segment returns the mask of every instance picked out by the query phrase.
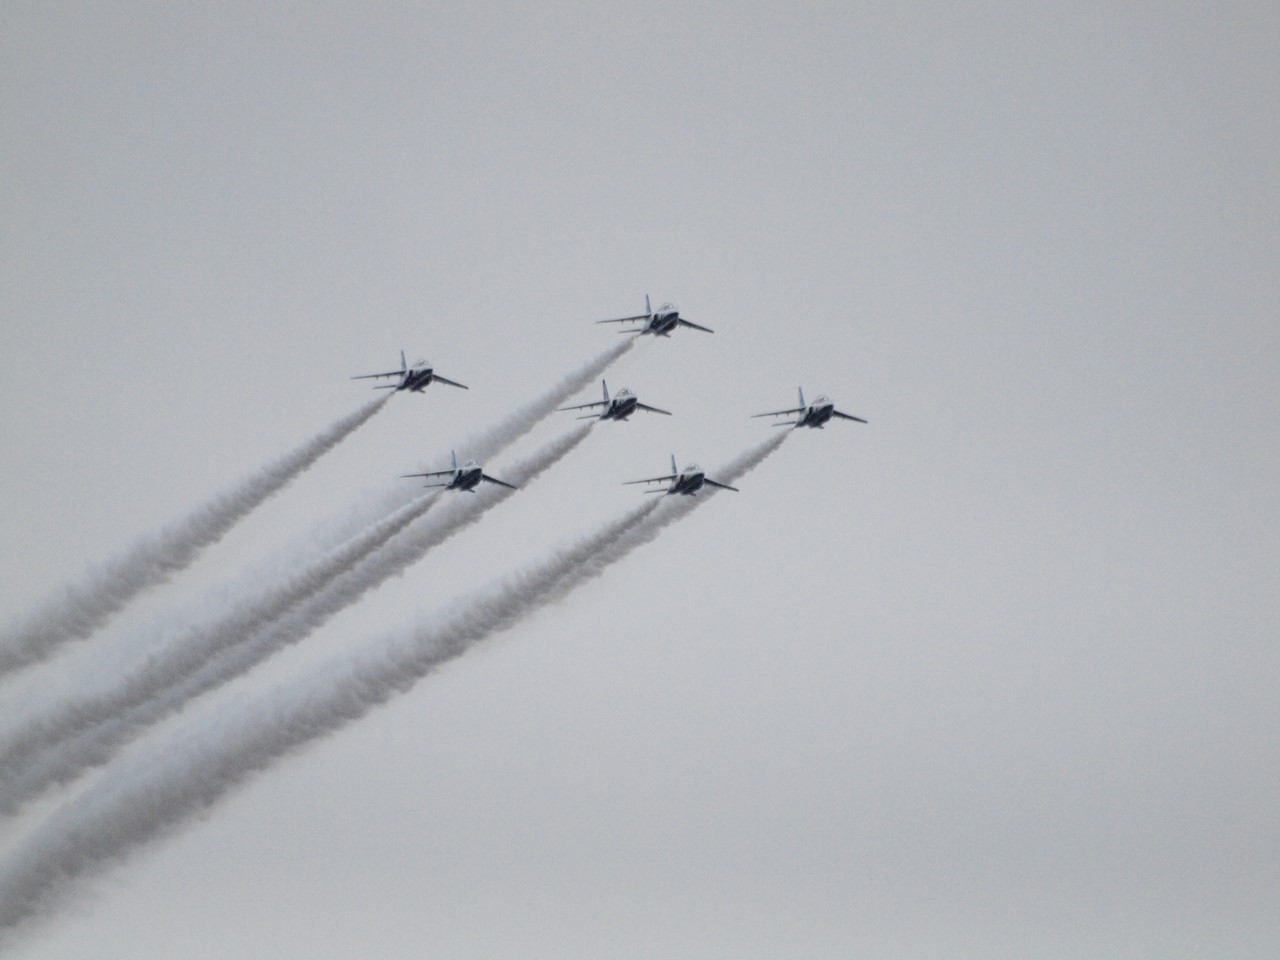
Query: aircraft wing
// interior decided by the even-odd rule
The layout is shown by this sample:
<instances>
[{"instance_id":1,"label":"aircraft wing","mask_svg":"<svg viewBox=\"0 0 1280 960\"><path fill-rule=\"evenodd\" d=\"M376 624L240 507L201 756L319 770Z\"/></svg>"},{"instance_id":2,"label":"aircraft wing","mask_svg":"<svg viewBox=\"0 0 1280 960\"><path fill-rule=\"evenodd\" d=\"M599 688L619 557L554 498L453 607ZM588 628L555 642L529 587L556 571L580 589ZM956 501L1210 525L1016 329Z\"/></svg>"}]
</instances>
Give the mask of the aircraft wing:
<instances>
[{"instance_id":1,"label":"aircraft wing","mask_svg":"<svg viewBox=\"0 0 1280 960\"><path fill-rule=\"evenodd\" d=\"M832 415L839 418L864 423L868 423L865 419L843 413L837 410L833 410Z\"/></svg>"},{"instance_id":2,"label":"aircraft wing","mask_svg":"<svg viewBox=\"0 0 1280 960\"><path fill-rule=\"evenodd\" d=\"M510 484L483 473L481 475L482 480L505 487L516 491L518 488Z\"/></svg>"},{"instance_id":3,"label":"aircraft wing","mask_svg":"<svg viewBox=\"0 0 1280 960\"><path fill-rule=\"evenodd\" d=\"M710 333L714 333L713 329L688 321L682 317L677 320L678 324Z\"/></svg>"},{"instance_id":4,"label":"aircraft wing","mask_svg":"<svg viewBox=\"0 0 1280 960\"><path fill-rule=\"evenodd\" d=\"M406 475L401 475L402 478L427 478L443 476L450 476L455 473L453 469L439 471L422 473L418 473Z\"/></svg>"},{"instance_id":5,"label":"aircraft wing","mask_svg":"<svg viewBox=\"0 0 1280 960\"><path fill-rule=\"evenodd\" d=\"M657 482L668 482L677 478L675 474L653 478L650 478L641 480L629 481L624 482L624 485Z\"/></svg>"},{"instance_id":6,"label":"aircraft wing","mask_svg":"<svg viewBox=\"0 0 1280 960\"><path fill-rule=\"evenodd\" d=\"M437 374L433 373L432 379L439 382L449 385L464 389L470 389L465 385L445 378Z\"/></svg>"},{"instance_id":7,"label":"aircraft wing","mask_svg":"<svg viewBox=\"0 0 1280 960\"><path fill-rule=\"evenodd\" d=\"M672 415L669 411L664 410L641 403L637 402L636 408L665 415Z\"/></svg>"},{"instance_id":8,"label":"aircraft wing","mask_svg":"<svg viewBox=\"0 0 1280 960\"><path fill-rule=\"evenodd\" d=\"M631 322L644 320L646 321L650 319L651 314L644 314L633 316L620 318L616 318L596 321L596 323L612 323Z\"/></svg>"},{"instance_id":9,"label":"aircraft wing","mask_svg":"<svg viewBox=\"0 0 1280 960\"><path fill-rule=\"evenodd\" d=\"M359 375L351 377L351 379L361 379L387 377L398 377L403 375L405 371L401 370L391 371L392 372L370 374L366 375Z\"/></svg>"},{"instance_id":10,"label":"aircraft wing","mask_svg":"<svg viewBox=\"0 0 1280 960\"><path fill-rule=\"evenodd\" d=\"M752 415L753 418L769 416L775 416L788 415L802 413L805 408L801 407L800 408L796 408L779 411L769 412Z\"/></svg>"},{"instance_id":11,"label":"aircraft wing","mask_svg":"<svg viewBox=\"0 0 1280 960\"><path fill-rule=\"evenodd\" d=\"M598 401L579 405L569 406L561 408L557 408L556 412L575 410L603 406L607 406L610 401Z\"/></svg>"},{"instance_id":12,"label":"aircraft wing","mask_svg":"<svg viewBox=\"0 0 1280 960\"><path fill-rule=\"evenodd\" d=\"M740 492L737 488L712 480L704 476L703 481L706 485L735 492Z\"/></svg>"}]
</instances>

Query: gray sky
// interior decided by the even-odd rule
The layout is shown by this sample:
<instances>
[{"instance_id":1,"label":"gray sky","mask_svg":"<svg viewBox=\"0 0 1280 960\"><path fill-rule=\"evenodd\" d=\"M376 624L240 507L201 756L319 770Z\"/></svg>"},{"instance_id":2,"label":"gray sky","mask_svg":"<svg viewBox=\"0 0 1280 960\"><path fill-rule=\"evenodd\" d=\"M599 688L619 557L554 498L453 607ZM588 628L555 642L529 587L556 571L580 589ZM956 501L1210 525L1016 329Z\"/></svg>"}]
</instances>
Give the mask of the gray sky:
<instances>
[{"instance_id":1,"label":"gray sky","mask_svg":"<svg viewBox=\"0 0 1280 960\"><path fill-rule=\"evenodd\" d=\"M670 453L714 468L768 434L749 414L791 404L798 384L871 421L799 434L741 483L560 604L454 662L368 718L271 769L199 821L98 878L17 944L18 956L226 957L777 957L1271 957L1280 934L1280 673L1278 357L1280 13L1270 4L836 5L774 6L410 5L178 12L141 5L9 5L1 16L0 442L8 452L0 611L8 619L368 401L367 384L346 377L393 366L402 347L472 388L402 396L181 576L66 656L0 687L18 707L124 667L160 625L202 618L259 571L299 561L309 526L430 463L617 339L590 320L638 312L646 291L713 329L634 349L607 377L676 415L603 425L561 465L306 642L158 732L156 740L339 651L428 618L455 599L636 505L621 481L664 471ZM7 850L90 779L0 824ZM570 427L565 415L542 425L523 451Z\"/></svg>"}]
</instances>

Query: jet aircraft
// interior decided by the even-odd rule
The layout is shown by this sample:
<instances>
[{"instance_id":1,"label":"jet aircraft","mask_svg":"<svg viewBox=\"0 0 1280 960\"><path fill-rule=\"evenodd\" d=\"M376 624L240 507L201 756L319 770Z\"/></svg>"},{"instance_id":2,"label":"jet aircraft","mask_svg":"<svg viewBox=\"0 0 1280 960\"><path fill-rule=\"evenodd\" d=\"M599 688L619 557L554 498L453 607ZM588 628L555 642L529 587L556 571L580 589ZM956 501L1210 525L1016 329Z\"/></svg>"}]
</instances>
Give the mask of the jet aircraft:
<instances>
[{"instance_id":1,"label":"jet aircraft","mask_svg":"<svg viewBox=\"0 0 1280 960\"><path fill-rule=\"evenodd\" d=\"M662 482L670 482L667 490L649 490L644 493L664 493L668 495L695 495L705 485L738 492L737 488L715 481L707 477L702 469L695 464L689 464L681 471L677 466L675 458L672 454L671 463L672 475L625 482L625 484L632 484Z\"/></svg>"},{"instance_id":2,"label":"jet aircraft","mask_svg":"<svg viewBox=\"0 0 1280 960\"><path fill-rule=\"evenodd\" d=\"M434 381L465 389L470 389L462 384L445 378L435 373L432 365L423 359L411 366L407 365L403 349L400 354L401 368L396 371L355 376L350 379L360 379L390 377L400 377L398 384L378 385L374 389L384 389L405 390L413 392L421 392Z\"/></svg>"},{"instance_id":3,"label":"jet aircraft","mask_svg":"<svg viewBox=\"0 0 1280 960\"><path fill-rule=\"evenodd\" d=\"M868 422L864 419L843 413L835 409L833 403L825 396L819 396L813 403L806 404L802 388L799 388L799 407L790 409L753 415L753 417L799 415L797 420L778 423L773 426L784 426L821 428L834 417L864 423Z\"/></svg>"},{"instance_id":4,"label":"jet aircraft","mask_svg":"<svg viewBox=\"0 0 1280 960\"><path fill-rule=\"evenodd\" d=\"M474 493L481 481L492 483L515 490L517 487L483 473L482 468L474 459L459 468L455 451L451 451L452 469L401 476L405 478L418 477L426 478L441 477L450 477L445 483L427 483L426 487L444 487L445 489L458 490Z\"/></svg>"},{"instance_id":5,"label":"jet aircraft","mask_svg":"<svg viewBox=\"0 0 1280 960\"><path fill-rule=\"evenodd\" d=\"M709 328L691 322L681 317L677 308L672 303L663 303L655 312L651 306L649 297L646 293L646 313L641 315L597 321L597 323L613 323L642 322L646 325L639 331L640 335L650 334L666 337L680 325L711 333L715 332ZM631 332L629 329L618 332Z\"/></svg>"},{"instance_id":6,"label":"jet aircraft","mask_svg":"<svg viewBox=\"0 0 1280 960\"><path fill-rule=\"evenodd\" d=\"M611 398L607 386L607 382L602 379L603 400L584 404L559 408L557 412L603 407L602 411L579 416L578 419L592 419L625 421L637 409L671 416L669 411L650 406L639 402L637 397L629 388L623 388Z\"/></svg>"}]
</instances>

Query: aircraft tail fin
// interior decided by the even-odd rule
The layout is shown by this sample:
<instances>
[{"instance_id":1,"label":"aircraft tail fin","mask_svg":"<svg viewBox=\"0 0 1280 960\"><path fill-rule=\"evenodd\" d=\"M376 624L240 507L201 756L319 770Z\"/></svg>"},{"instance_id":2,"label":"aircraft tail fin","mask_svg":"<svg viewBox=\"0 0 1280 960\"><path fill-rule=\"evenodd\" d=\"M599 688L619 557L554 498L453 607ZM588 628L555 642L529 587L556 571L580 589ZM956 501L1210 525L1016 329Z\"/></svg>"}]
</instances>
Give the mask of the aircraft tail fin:
<instances>
[{"instance_id":1,"label":"aircraft tail fin","mask_svg":"<svg viewBox=\"0 0 1280 960\"><path fill-rule=\"evenodd\" d=\"M671 454L671 467L673 476L677 476L679 472L674 454Z\"/></svg>"},{"instance_id":2,"label":"aircraft tail fin","mask_svg":"<svg viewBox=\"0 0 1280 960\"><path fill-rule=\"evenodd\" d=\"M401 373L407 372L407 367L406 356L403 348L400 352L401 366Z\"/></svg>"},{"instance_id":3,"label":"aircraft tail fin","mask_svg":"<svg viewBox=\"0 0 1280 960\"><path fill-rule=\"evenodd\" d=\"M804 396L802 387L799 387L798 390L799 402L799 406L802 408L806 407L806 402Z\"/></svg>"},{"instance_id":4,"label":"aircraft tail fin","mask_svg":"<svg viewBox=\"0 0 1280 960\"><path fill-rule=\"evenodd\" d=\"M603 399L606 403L610 400L609 393L607 387L607 382L602 378Z\"/></svg>"},{"instance_id":5,"label":"aircraft tail fin","mask_svg":"<svg viewBox=\"0 0 1280 960\"><path fill-rule=\"evenodd\" d=\"M647 292L645 296L646 304L646 313L652 316L652 310L650 302L650 298Z\"/></svg>"},{"instance_id":6,"label":"aircraft tail fin","mask_svg":"<svg viewBox=\"0 0 1280 960\"><path fill-rule=\"evenodd\" d=\"M458 466L456 456L456 451L451 449L451 460L453 469L457 470Z\"/></svg>"}]
</instances>

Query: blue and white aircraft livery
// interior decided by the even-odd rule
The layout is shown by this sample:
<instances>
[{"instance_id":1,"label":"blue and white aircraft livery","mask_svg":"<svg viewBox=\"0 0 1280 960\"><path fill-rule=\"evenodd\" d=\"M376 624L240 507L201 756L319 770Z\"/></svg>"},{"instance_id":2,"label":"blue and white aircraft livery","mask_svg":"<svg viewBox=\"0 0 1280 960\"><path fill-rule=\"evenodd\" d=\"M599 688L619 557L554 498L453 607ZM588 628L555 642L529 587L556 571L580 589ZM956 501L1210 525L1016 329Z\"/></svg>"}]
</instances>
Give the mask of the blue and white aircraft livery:
<instances>
[{"instance_id":1,"label":"blue and white aircraft livery","mask_svg":"<svg viewBox=\"0 0 1280 960\"><path fill-rule=\"evenodd\" d=\"M425 487L441 487L452 490L460 490L473 493L482 481L495 484L515 490L515 486L483 473L482 468L474 459L459 467L456 457L456 452L451 450L452 469L401 476L406 478L415 477L429 478L440 477L450 478L442 483L426 483Z\"/></svg>"},{"instance_id":2,"label":"blue and white aircraft livery","mask_svg":"<svg viewBox=\"0 0 1280 960\"><path fill-rule=\"evenodd\" d=\"M797 420L778 423L773 426L784 426L821 428L834 417L867 424L867 420L835 410L833 402L825 396L820 396L811 403L807 404L801 387L799 393L799 407L790 409L752 415L754 417L799 415Z\"/></svg>"},{"instance_id":3,"label":"blue and white aircraft livery","mask_svg":"<svg viewBox=\"0 0 1280 960\"><path fill-rule=\"evenodd\" d=\"M411 366L407 365L404 350L400 352L401 368L395 371L355 376L350 379L360 379L390 377L400 377L398 384L378 385L373 389L383 389L406 390L412 392L421 392L434 381L465 389L470 389L462 384L445 378L435 373L432 365L427 360L420 360Z\"/></svg>"},{"instance_id":4,"label":"blue and white aircraft livery","mask_svg":"<svg viewBox=\"0 0 1280 960\"><path fill-rule=\"evenodd\" d=\"M628 388L623 388L611 398L608 390L606 381L602 379L603 400L584 404L559 408L557 412L603 407L602 411L581 416L576 419L591 419L624 421L637 409L665 415L672 415L668 411L640 403L637 396Z\"/></svg>"},{"instance_id":5,"label":"blue and white aircraft livery","mask_svg":"<svg viewBox=\"0 0 1280 960\"><path fill-rule=\"evenodd\" d=\"M624 482L628 484L670 482L666 490L649 490L644 493L664 493L668 495L695 495L706 485L722 489L738 492L737 488L713 480L707 477L701 467L695 464L689 464L682 471L678 467L673 454L671 460L671 475Z\"/></svg>"},{"instance_id":6,"label":"blue and white aircraft livery","mask_svg":"<svg viewBox=\"0 0 1280 960\"><path fill-rule=\"evenodd\" d=\"M689 321L681 317L677 308L672 303L663 303L655 312L651 306L649 297L646 293L646 312L640 315L596 321L599 323L617 323L642 322L646 325L639 331L640 335L651 334L658 336L667 336L679 326L689 327L710 333L715 332L709 328ZM618 332L631 332L630 329Z\"/></svg>"}]
</instances>

